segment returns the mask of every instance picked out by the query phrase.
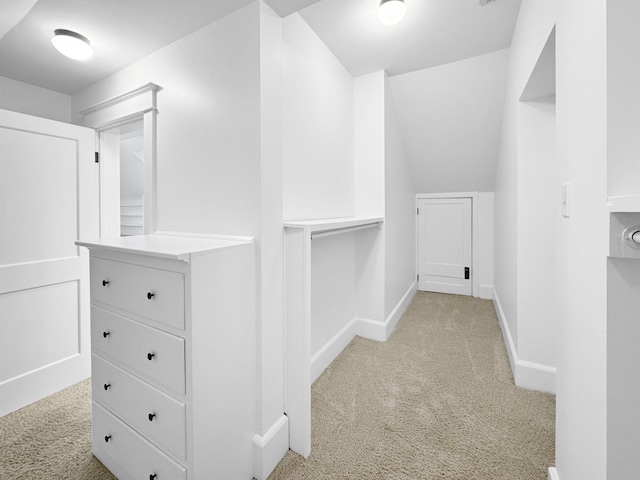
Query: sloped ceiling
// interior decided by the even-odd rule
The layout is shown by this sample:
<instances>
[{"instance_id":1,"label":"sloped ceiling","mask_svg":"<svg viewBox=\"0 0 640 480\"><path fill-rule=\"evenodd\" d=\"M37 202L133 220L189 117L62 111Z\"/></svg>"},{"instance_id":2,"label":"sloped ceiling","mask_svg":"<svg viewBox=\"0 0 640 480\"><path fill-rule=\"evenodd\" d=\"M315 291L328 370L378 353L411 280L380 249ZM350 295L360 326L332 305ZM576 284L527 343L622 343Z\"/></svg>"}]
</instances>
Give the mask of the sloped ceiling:
<instances>
[{"instance_id":1,"label":"sloped ceiling","mask_svg":"<svg viewBox=\"0 0 640 480\"><path fill-rule=\"evenodd\" d=\"M398 115L405 151L411 166L416 193L466 192L471 191L493 191L495 172L499 150L507 74L508 49L449 64L391 77L390 83Z\"/></svg>"},{"instance_id":2,"label":"sloped ceiling","mask_svg":"<svg viewBox=\"0 0 640 480\"><path fill-rule=\"evenodd\" d=\"M353 76L383 70L389 73L405 146L420 192L482 190L492 190L501 125L504 83L506 78L506 55L497 54L489 60L482 56L509 48L521 0L496 0L482 6L480 0L405 0L408 14L401 23L391 27L381 25L375 17L379 0L264 0L282 17L297 11ZM108 0L0 0L0 75L62 93L73 94L172 42L256 0ZM91 38L96 54L89 62L77 62L64 58L49 45L54 28L65 28L78 31Z\"/></svg>"},{"instance_id":3,"label":"sloped ceiling","mask_svg":"<svg viewBox=\"0 0 640 480\"><path fill-rule=\"evenodd\" d=\"M497 0L482 6L479 0L405 0L407 11L405 18L399 24L390 26L383 25L377 20L378 0L323 0L300 10L300 14L352 75L356 76L385 69L392 76L477 56L509 47L520 5L520 0Z\"/></svg>"},{"instance_id":4,"label":"sloped ceiling","mask_svg":"<svg viewBox=\"0 0 640 480\"><path fill-rule=\"evenodd\" d=\"M38 0L29 11L14 0L0 0L1 18L11 18L17 23L0 38L0 75L34 85L67 94L71 94L92 84L169 44L252 2L254 0L177 0L165 1L131 0ZM94 56L86 62L79 62L66 58L52 48L49 42L56 28L65 28L83 34L90 39L95 52ZM34 0L24 0L26 4Z\"/></svg>"}]
</instances>

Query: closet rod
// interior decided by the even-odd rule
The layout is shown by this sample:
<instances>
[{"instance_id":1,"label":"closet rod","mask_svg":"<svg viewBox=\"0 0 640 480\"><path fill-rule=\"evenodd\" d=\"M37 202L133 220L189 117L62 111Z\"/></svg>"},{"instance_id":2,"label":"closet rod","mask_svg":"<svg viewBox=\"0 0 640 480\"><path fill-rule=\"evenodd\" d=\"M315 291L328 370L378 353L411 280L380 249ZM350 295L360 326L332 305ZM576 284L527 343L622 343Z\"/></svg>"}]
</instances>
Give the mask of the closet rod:
<instances>
[{"instance_id":1,"label":"closet rod","mask_svg":"<svg viewBox=\"0 0 640 480\"><path fill-rule=\"evenodd\" d=\"M311 234L311 239L320 238L339 234L353 232L380 226L380 222L375 222L362 225L350 227L337 228L329 230L315 232Z\"/></svg>"}]
</instances>

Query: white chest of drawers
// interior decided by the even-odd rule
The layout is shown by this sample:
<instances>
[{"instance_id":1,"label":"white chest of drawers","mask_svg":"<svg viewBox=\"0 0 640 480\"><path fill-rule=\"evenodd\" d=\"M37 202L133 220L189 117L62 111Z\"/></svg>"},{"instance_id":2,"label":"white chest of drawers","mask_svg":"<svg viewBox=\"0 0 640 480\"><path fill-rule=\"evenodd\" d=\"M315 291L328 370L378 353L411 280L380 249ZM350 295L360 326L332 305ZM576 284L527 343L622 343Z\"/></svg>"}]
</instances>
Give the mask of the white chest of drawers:
<instances>
[{"instance_id":1,"label":"white chest of drawers","mask_svg":"<svg viewBox=\"0 0 640 480\"><path fill-rule=\"evenodd\" d=\"M77 243L90 249L90 263L93 417L93 454L121 480L248 480L252 478L252 440L255 430L255 283L254 245L252 241L227 238L164 234L154 234Z\"/></svg>"}]
</instances>

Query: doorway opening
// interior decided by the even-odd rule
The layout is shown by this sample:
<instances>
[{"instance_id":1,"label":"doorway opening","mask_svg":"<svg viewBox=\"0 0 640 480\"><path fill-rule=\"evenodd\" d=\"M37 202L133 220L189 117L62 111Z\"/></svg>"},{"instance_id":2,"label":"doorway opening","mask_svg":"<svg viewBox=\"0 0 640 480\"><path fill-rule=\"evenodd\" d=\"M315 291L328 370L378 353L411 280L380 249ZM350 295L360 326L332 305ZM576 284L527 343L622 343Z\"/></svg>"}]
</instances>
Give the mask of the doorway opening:
<instances>
[{"instance_id":1,"label":"doorway opening","mask_svg":"<svg viewBox=\"0 0 640 480\"><path fill-rule=\"evenodd\" d=\"M144 235L144 224L145 202L144 191L145 185L144 130L143 119L135 121L128 123L100 132L100 141L101 155L112 171L110 176L112 181L107 187L110 191L108 195L111 200L111 210L117 210L117 212L110 212L112 217L118 216L119 236ZM113 217L111 222L117 222Z\"/></svg>"}]
</instances>

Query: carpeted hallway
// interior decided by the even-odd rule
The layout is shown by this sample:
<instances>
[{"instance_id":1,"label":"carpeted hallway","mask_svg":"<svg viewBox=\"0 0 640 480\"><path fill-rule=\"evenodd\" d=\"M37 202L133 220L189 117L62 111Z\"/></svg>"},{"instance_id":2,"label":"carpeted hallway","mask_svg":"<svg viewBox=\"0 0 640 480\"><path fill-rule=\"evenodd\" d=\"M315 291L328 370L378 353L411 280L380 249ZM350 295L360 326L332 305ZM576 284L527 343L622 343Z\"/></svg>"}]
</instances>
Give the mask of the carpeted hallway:
<instances>
[{"instance_id":1,"label":"carpeted hallway","mask_svg":"<svg viewBox=\"0 0 640 480\"><path fill-rule=\"evenodd\" d=\"M382 479L547 480L546 468L554 464L555 397L549 395L526 391L514 386L492 302L466 297L419 292L388 342L382 343L356 338L314 384L312 392L312 455L306 460L290 451L268 479ZM90 453L90 395L88 382L84 382L0 419L0 480L30 479L109 480L113 478Z\"/></svg>"},{"instance_id":2,"label":"carpeted hallway","mask_svg":"<svg viewBox=\"0 0 640 480\"><path fill-rule=\"evenodd\" d=\"M390 339L385 343L356 338L312 386L312 453L306 460L290 451L268 479L374 479L547 480L547 467L554 465L555 435L555 396L518 389L514 385L506 352L492 302L468 297L418 292Z\"/></svg>"}]
</instances>

